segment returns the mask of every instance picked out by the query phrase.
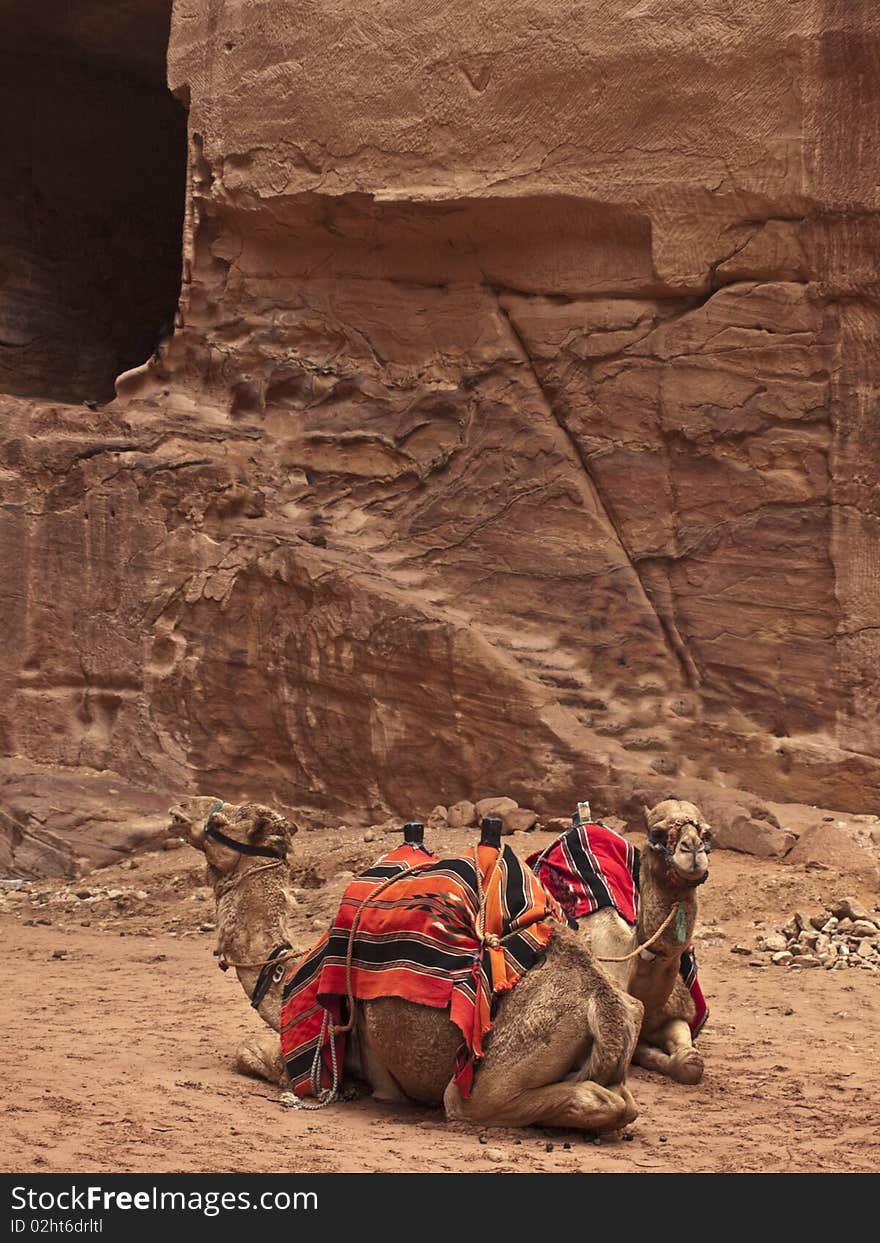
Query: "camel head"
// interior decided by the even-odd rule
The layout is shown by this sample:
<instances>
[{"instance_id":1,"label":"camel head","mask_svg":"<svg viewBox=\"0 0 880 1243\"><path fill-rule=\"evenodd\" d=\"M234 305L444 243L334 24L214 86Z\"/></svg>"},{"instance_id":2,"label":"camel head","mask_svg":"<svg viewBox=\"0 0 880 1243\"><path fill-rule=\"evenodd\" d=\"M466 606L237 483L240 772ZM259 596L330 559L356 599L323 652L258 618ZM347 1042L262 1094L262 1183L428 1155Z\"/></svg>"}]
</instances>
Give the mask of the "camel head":
<instances>
[{"instance_id":1,"label":"camel head","mask_svg":"<svg viewBox=\"0 0 880 1243\"><path fill-rule=\"evenodd\" d=\"M220 800L213 796L183 797L169 809L169 830L174 836L179 836L198 849L203 849L204 832L206 820Z\"/></svg>"},{"instance_id":2,"label":"camel head","mask_svg":"<svg viewBox=\"0 0 880 1243\"><path fill-rule=\"evenodd\" d=\"M708 853L711 848L711 831L700 811L693 803L669 798L644 811L648 834L648 847L664 858L668 868L680 882L694 886L703 883L708 877Z\"/></svg>"},{"instance_id":3,"label":"camel head","mask_svg":"<svg viewBox=\"0 0 880 1243\"><path fill-rule=\"evenodd\" d=\"M266 806L253 803L244 803L237 806L224 804L222 810L213 811L209 808L207 818L202 826L198 847L203 851L210 866L220 873L232 872L244 856L262 856L269 858L286 859L290 841L298 830L296 825Z\"/></svg>"}]
</instances>

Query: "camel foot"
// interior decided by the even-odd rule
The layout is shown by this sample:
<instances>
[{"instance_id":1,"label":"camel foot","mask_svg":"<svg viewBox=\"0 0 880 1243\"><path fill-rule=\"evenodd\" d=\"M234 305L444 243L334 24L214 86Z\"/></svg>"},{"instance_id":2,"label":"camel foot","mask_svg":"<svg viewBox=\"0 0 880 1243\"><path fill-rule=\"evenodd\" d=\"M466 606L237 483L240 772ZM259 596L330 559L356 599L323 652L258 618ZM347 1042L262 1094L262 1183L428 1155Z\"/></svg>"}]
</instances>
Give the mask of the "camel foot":
<instances>
[{"instance_id":1,"label":"camel foot","mask_svg":"<svg viewBox=\"0 0 880 1243\"><path fill-rule=\"evenodd\" d=\"M635 1120L638 1116L638 1109L631 1093L624 1083L614 1085L610 1085L608 1090L614 1092L621 1098L624 1103L625 1109L624 1113L618 1124L618 1128L622 1128Z\"/></svg>"},{"instance_id":2,"label":"camel foot","mask_svg":"<svg viewBox=\"0 0 880 1243\"><path fill-rule=\"evenodd\" d=\"M695 1048L691 1046L677 1050L670 1056L668 1074L677 1082L688 1085L695 1085L701 1081L704 1071L704 1063L702 1058Z\"/></svg>"},{"instance_id":3,"label":"camel foot","mask_svg":"<svg viewBox=\"0 0 880 1243\"><path fill-rule=\"evenodd\" d=\"M503 1085L494 1085L485 1077L482 1082L478 1079L473 1095L468 1099L462 1098L455 1084L450 1084L443 1099L448 1118L486 1125L521 1126L537 1125L576 1129L600 1134L619 1130L638 1115L631 1093L621 1084L607 1088L590 1081L553 1084L512 1093Z\"/></svg>"}]
</instances>

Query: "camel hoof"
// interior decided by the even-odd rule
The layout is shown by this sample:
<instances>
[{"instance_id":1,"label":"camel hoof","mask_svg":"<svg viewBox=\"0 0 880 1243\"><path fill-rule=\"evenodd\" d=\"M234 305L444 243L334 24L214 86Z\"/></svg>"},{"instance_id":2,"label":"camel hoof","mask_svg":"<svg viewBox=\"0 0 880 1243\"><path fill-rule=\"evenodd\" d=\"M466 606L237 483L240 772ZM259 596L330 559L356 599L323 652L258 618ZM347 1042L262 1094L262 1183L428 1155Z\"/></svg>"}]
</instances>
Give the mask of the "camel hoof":
<instances>
[{"instance_id":1,"label":"camel hoof","mask_svg":"<svg viewBox=\"0 0 880 1243\"><path fill-rule=\"evenodd\" d=\"M621 1129L635 1120L639 1112L632 1094L624 1083L611 1086L609 1090L621 1098L624 1106L624 1110L620 1118L615 1121L615 1129Z\"/></svg>"},{"instance_id":2,"label":"camel hoof","mask_svg":"<svg viewBox=\"0 0 880 1243\"><path fill-rule=\"evenodd\" d=\"M704 1071L704 1065L702 1057L694 1048L688 1048L673 1055L670 1061L670 1076L677 1082L688 1085L695 1085L701 1081Z\"/></svg>"}]
</instances>

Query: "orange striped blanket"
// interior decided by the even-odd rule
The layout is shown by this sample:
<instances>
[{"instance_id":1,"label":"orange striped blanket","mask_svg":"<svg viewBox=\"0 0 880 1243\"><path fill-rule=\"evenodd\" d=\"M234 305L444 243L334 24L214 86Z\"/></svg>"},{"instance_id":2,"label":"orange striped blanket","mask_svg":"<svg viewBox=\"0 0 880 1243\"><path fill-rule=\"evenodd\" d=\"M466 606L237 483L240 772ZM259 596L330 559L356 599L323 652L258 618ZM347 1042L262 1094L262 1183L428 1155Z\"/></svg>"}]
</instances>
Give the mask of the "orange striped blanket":
<instances>
[{"instance_id":1,"label":"orange striped blanket","mask_svg":"<svg viewBox=\"0 0 880 1243\"><path fill-rule=\"evenodd\" d=\"M389 853L349 884L331 927L299 962L284 983L281 1020L281 1045L293 1089L298 1096L315 1095L332 1083L332 1053L341 1072L345 1049L345 1036L335 1036L332 1051L330 1027L344 1025L348 1017L346 958L353 921L357 920L351 971L351 996L361 1000L395 996L430 1007L449 1009L450 1020L460 1028L463 1040L454 1080L467 1096L492 1023L494 1001L514 986L545 950L553 934L553 921L566 922L560 907L510 848L483 847L452 858L438 859L424 848L405 845ZM400 877L364 906L382 883L400 873Z\"/></svg>"}]
</instances>

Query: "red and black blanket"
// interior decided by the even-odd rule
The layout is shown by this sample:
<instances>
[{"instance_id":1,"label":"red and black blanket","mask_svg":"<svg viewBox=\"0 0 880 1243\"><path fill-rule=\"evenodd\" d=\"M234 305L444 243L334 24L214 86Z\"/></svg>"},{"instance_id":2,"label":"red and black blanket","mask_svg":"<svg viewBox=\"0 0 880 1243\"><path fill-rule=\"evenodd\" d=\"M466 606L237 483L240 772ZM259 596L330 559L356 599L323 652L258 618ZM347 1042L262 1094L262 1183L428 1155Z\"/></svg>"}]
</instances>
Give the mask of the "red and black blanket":
<instances>
[{"instance_id":1,"label":"red and black blanket","mask_svg":"<svg viewBox=\"0 0 880 1243\"><path fill-rule=\"evenodd\" d=\"M600 823L579 824L556 839L545 850L528 857L527 862L543 885L557 900L570 919L577 921L603 908L613 907L626 922L634 926L638 917L640 852L618 834ZM692 948L686 947L681 954L680 973L694 1003L695 1013L689 1025L695 1039L708 1018L708 1007L698 981L696 960Z\"/></svg>"},{"instance_id":2,"label":"red and black blanket","mask_svg":"<svg viewBox=\"0 0 880 1243\"><path fill-rule=\"evenodd\" d=\"M494 1002L529 970L550 943L554 922L566 922L560 907L510 848L482 847L457 857L438 859L422 847L403 845L349 883L330 929L297 965L284 984L281 1018L281 1047L294 1092L300 1096L315 1094L332 1082L330 1026L346 1025L348 988L346 962L353 922L358 920L352 945L351 996L361 1000L392 996L447 1010L464 1037L454 1080L465 1097L469 1094L476 1065L483 1055L485 1037L491 1029ZM336 1066L343 1067L345 1037L335 1036ZM400 877L372 898L381 885L399 872Z\"/></svg>"}]
</instances>

